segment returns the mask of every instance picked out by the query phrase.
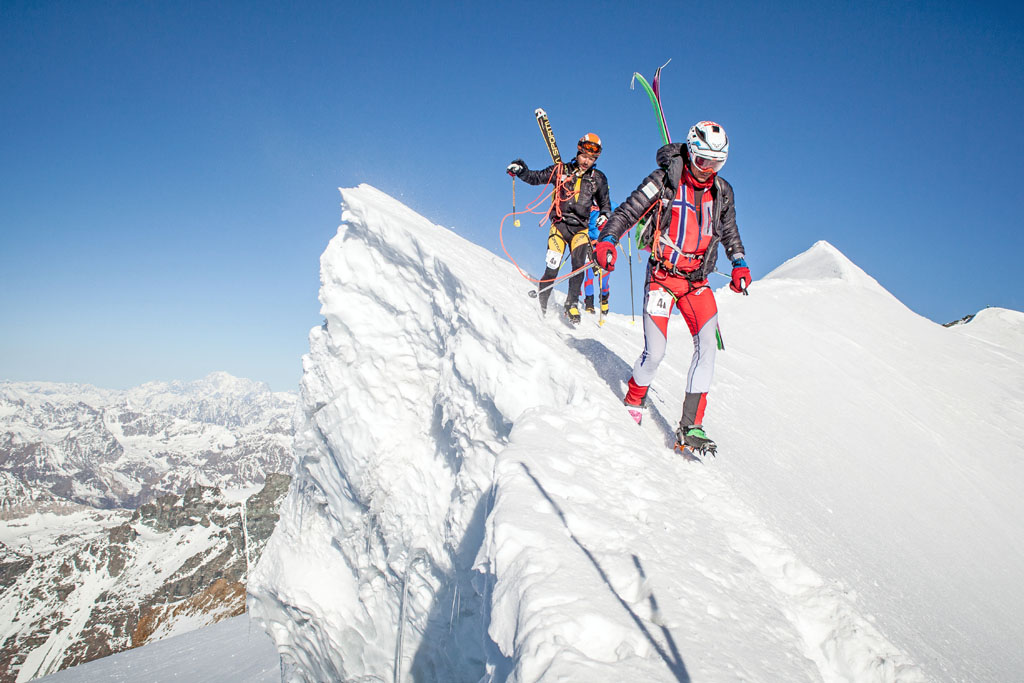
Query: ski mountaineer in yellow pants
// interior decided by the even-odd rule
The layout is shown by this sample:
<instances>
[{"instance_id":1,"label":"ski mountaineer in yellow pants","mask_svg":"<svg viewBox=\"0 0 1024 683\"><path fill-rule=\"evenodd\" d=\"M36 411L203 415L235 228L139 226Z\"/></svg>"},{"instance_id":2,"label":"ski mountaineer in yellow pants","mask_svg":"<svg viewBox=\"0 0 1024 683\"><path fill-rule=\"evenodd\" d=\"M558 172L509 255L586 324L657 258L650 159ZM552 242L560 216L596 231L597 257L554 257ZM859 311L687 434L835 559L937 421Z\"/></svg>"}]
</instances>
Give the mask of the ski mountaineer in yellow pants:
<instances>
[{"instance_id":1,"label":"ski mountaineer in yellow pants","mask_svg":"<svg viewBox=\"0 0 1024 683\"><path fill-rule=\"evenodd\" d=\"M507 166L507 172L532 185L554 184L555 188L549 218L552 226L548 238L544 274L538 283L538 298L542 312L546 312L547 305L566 247L570 250L573 275L569 278L568 293L565 306L565 316L571 324L578 325L581 319L578 304L584 274L582 269L592 252L588 232L591 207L596 204L600 210L599 225L603 225L611 211L607 177L594 166L602 150L601 142L597 134L589 133L579 140L576 158L567 164L553 164L541 171L530 171L522 159L516 159Z\"/></svg>"},{"instance_id":2,"label":"ski mountaineer in yellow pants","mask_svg":"<svg viewBox=\"0 0 1024 683\"><path fill-rule=\"evenodd\" d=\"M676 307L684 315L694 343L694 353L687 376L681 421L676 432L676 449L715 453L716 444L705 434L702 423L713 372L717 338L717 306L707 278L714 271L719 243L732 263L730 290L745 294L751 279L736 221L732 186L717 174L728 158L728 139L721 125L704 120L691 127L685 144L671 143L657 150L658 169L651 173L607 221L594 251L598 266L613 270L618 240L644 215L651 216L650 258L645 286L644 321L645 347L634 366L624 403L635 422L640 423L649 386L665 353L669 316Z\"/></svg>"}]
</instances>

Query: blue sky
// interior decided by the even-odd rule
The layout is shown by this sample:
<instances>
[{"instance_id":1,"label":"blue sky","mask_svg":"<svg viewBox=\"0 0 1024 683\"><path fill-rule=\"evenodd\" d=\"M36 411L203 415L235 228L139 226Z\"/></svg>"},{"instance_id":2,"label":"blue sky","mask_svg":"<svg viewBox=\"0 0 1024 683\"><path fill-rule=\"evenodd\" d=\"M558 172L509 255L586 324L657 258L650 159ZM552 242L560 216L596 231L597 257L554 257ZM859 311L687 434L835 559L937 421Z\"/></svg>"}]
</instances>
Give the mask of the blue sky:
<instances>
[{"instance_id":1,"label":"blue sky","mask_svg":"<svg viewBox=\"0 0 1024 683\"><path fill-rule=\"evenodd\" d=\"M308 329L319 323L318 258L340 221L338 188L368 182L497 254L499 221L511 208L511 182L502 169L515 156L541 168L548 158L531 112L544 106L563 150L588 130L600 134L606 149L600 160L617 204L653 169L659 135L645 95L628 87L633 70L648 75L671 57L663 75L664 107L675 140L700 118L720 121L731 135L731 157L722 173L735 187L738 219L755 279L822 239L830 241L914 311L941 323L991 305L1024 310L1020 272L1024 138L1019 121L1024 100L1024 13L1013 4L920 2L792 3L602 3L560 7L536 1L469 5L316 3L6 2L0 3L0 318L0 379L85 382L118 389L151 380L194 379L216 369L267 382L278 391L297 387ZM525 219L520 229L505 232L511 253L525 266L540 271L546 232ZM613 275L613 310L628 313L627 271ZM538 191L517 183L520 208ZM634 261L637 292L642 265Z\"/></svg>"}]
</instances>

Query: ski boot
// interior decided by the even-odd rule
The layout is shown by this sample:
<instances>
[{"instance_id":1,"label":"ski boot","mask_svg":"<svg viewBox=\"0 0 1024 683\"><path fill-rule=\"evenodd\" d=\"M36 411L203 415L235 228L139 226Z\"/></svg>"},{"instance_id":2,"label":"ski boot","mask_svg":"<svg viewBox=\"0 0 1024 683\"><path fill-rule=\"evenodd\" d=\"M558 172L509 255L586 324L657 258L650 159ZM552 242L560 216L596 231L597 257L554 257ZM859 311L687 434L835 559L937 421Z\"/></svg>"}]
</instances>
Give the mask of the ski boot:
<instances>
[{"instance_id":1,"label":"ski boot","mask_svg":"<svg viewBox=\"0 0 1024 683\"><path fill-rule=\"evenodd\" d=\"M586 296L584 301L585 305L585 309L587 313L591 314L595 314L594 300L593 296Z\"/></svg>"},{"instance_id":2,"label":"ski boot","mask_svg":"<svg viewBox=\"0 0 1024 683\"><path fill-rule=\"evenodd\" d=\"M609 311L608 295L601 295L600 302L600 308L602 315L606 315Z\"/></svg>"},{"instance_id":3,"label":"ski boot","mask_svg":"<svg viewBox=\"0 0 1024 683\"><path fill-rule=\"evenodd\" d=\"M676 430L676 439L675 450L679 451L685 454L686 449L701 455L708 455L715 456L717 445L709 438L708 438L701 425L691 425L686 427L681 427Z\"/></svg>"},{"instance_id":4,"label":"ski boot","mask_svg":"<svg viewBox=\"0 0 1024 683\"><path fill-rule=\"evenodd\" d=\"M576 302L573 302L565 307L565 316L569 323L574 327L579 325L581 321L581 317L578 306Z\"/></svg>"}]
</instances>

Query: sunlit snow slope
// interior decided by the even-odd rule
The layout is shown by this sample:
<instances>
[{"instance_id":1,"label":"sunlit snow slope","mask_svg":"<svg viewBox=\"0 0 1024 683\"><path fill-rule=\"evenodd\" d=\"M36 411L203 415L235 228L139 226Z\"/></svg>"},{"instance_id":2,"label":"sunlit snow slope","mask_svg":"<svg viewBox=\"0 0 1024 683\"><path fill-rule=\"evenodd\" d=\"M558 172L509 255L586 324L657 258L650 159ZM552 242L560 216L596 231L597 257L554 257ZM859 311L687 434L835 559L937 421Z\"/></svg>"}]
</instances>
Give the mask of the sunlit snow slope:
<instances>
[{"instance_id":1,"label":"sunlit snow slope","mask_svg":"<svg viewBox=\"0 0 1024 683\"><path fill-rule=\"evenodd\" d=\"M276 683L280 681L279 660L270 639L243 614L218 623L89 662L34 680L44 683L174 683L181 681L192 683Z\"/></svg>"},{"instance_id":2,"label":"sunlit snow slope","mask_svg":"<svg viewBox=\"0 0 1024 683\"><path fill-rule=\"evenodd\" d=\"M277 643L288 678L296 680L394 680L395 669L418 680L756 681L1007 681L1023 672L1024 506L1017 498L1024 482L1024 360L1018 311L986 322L983 334L970 334L973 323L948 330L913 313L824 241L752 284L749 298L717 290L724 340L705 424L721 455L704 464L686 463L669 450L692 346L677 317L643 428L636 427L620 406L625 382L643 341L639 323L616 314L600 329L590 316L574 331L552 316L543 320L515 268L366 185L343 191L342 225L321 258L322 327L312 330L302 387L296 475L276 531L250 584L250 609Z\"/></svg>"}]
</instances>

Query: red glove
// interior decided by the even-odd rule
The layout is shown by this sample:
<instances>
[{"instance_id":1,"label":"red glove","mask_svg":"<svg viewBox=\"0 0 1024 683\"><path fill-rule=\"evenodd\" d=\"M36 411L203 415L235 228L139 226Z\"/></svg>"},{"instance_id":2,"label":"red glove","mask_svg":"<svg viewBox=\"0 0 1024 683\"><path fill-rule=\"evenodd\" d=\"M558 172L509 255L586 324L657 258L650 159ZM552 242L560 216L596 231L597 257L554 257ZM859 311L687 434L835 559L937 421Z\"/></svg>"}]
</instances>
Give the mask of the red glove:
<instances>
[{"instance_id":1,"label":"red glove","mask_svg":"<svg viewBox=\"0 0 1024 683\"><path fill-rule=\"evenodd\" d=\"M748 294L747 289L751 281L751 277L749 269L743 259L738 259L732 262L733 268L731 274L731 281L729 286L732 291L746 295Z\"/></svg>"},{"instance_id":2,"label":"red glove","mask_svg":"<svg viewBox=\"0 0 1024 683\"><path fill-rule=\"evenodd\" d=\"M617 254L616 244L605 241L599 241L595 249L595 260L600 268L606 271L610 272L614 270L614 265Z\"/></svg>"}]
</instances>

